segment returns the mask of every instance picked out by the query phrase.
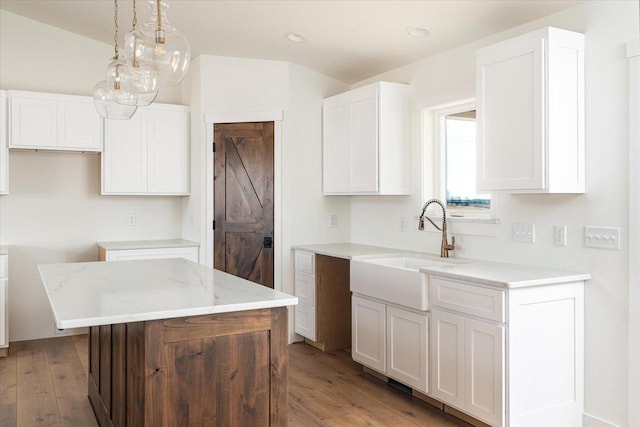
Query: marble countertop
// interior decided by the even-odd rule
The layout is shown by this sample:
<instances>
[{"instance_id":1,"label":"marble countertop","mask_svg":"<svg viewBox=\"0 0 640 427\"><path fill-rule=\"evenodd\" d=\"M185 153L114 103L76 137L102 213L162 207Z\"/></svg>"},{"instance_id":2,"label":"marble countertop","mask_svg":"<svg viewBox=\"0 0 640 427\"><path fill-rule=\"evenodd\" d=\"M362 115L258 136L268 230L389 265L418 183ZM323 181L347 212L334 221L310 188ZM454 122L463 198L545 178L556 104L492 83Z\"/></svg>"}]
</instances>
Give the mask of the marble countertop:
<instances>
[{"instance_id":1,"label":"marble countertop","mask_svg":"<svg viewBox=\"0 0 640 427\"><path fill-rule=\"evenodd\" d=\"M53 311L57 327L61 329L200 315L296 305L298 301L296 297L259 285L237 277L184 259L166 259L53 264L39 265L38 269Z\"/></svg>"},{"instance_id":2,"label":"marble countertop","mask_svg":"<svg viewBox=\"0 0 640 427\"><path fill-rule=\"evenodd\" d=\"M197 242L181 239L166 239L164 240L149 240L127 241L119 241L97 242L98 247L107 250L120 250L143 249L169 248L184 247L198 247L201 245Z\"/></svg>"},{"instance_id":3,"label":"marble countertop","mask_svg":"<svg viewBox=\"0 0 640 427\"><path fill-rule=\"evenodd\" d=\"M397 249L357 244L349 243L336 243L332 244L295 245L292 249L306 251L321 255L324 255L351 260L359 257L381 255L404 253L417 253L414 251L406 251ZM424 254L431 256L438 256L435 254Z\"/></svg>"},{"instance_id":4,"label":"marble countertop","mask_svg":"<svg viewBox=\"0 0 640 427\"><path fill-rule=\"evenodd\" d=\"M472 281L476 283L503 288L515 288L563 283L587 280L591 279L591 274L587 273L570 271L552 268L458 258L452 258L453 262L434 263L426 267L419 268L421 272L459 280ZM335 244L297 245L293 249L307 251L322 255L332 256L352 260L364 260L377 257L405 255L419 257L432 258L436 261L440 260L438 254L421 253L413 251L348 243L339 243Z\"/></svg>"}]
</instances>

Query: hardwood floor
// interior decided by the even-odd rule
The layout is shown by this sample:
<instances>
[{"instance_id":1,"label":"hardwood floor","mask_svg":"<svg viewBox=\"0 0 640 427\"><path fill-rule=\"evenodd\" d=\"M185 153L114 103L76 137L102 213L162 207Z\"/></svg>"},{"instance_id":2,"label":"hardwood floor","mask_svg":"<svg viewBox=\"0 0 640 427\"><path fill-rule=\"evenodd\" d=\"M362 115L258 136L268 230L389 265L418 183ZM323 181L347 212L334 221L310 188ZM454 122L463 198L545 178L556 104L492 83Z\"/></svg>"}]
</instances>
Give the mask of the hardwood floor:
<instances>
[{"instance_id":1,"label":"hardwood floor","mask_svg":"<svg viewBox=\"0 0 640 427\"><path fill-rule=\"evenodd\" d=\"M305 344L299 343L289 346L289 426L407 426L452 427L467 424L428 405L362 372L361 366L351 360L350 354L344 351L322 352ZM96 427L97 423L87 397L87 335L11 343L8 358L0 358L0 427L58 426L63 427Z\"/></svg>"}]
</instances>

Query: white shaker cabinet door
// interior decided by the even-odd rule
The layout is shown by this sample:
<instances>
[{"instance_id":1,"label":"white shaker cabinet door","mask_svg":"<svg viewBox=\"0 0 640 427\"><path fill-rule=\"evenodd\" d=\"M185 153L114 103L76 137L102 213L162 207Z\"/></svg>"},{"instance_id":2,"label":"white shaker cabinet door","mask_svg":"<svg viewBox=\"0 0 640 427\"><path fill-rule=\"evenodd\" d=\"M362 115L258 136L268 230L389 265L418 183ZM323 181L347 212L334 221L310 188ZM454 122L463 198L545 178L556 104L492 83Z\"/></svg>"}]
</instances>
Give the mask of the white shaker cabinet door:
<instances>
[{"instance_id":1,"label":"white shaker cabinet door","mask_svg":"<svg viewBox=\"0 0 640 427\"><path fill-rule=\"evenodd\" d=\"M55 148L57 145L57 107L55 99L49 98L38 98L34 96L26 96L10 95L11 124L10 129L11 135L9 140L11 148Z\"/></svg>"},{"instance_id":2,"label":"white shaker cabinet door","mask_svg":"<svg viewBox=\"0 0 640 427\"><path fill-rule=\"evenodd\" d=\"M76 99L72 101L62 100L57 102L58 128L58 138L57 147L61 149L102 152L103 134L103 121L98 114L91 98L87 97L83 100Z\"/></svg>"},{"instance_id":3,"label":"white shaker cabinet door","mask_svg":"<svg viewBox=\"0 0 640 427\"><path fill-rule=\"evenodd\" d=\"M466 411L473 416L487 423L494 425L502 425L504 416L505 382L505 326L467 318L465 322L465 357L464 374L466 381L465 387L466 393Z\"/></svg>"},{"instance_id":4,"label":"white shaker cabinet door","mask_svg":"<svg viewBox=\"0 0 640 427\"><path fill-rule=\"evenodd\" d=\"M9 342L8 337L8 278L0 278L0 310L1 308L0 317L0 348L8 346Z\"/></svg>"},{"instance_id":5,"label":"white shaker cabinet door","mask_svg":"<svg viewBox=\"0 0 640 427\"><path fill-rule=\"evenodd\" d=\"M428 318L426 314L420 314L387 305L387 375L423 393L428 393Z\"/></svg>"},{"instance_id":6,"label":"white shaker cabinet door","mask_svg":"<svg viewBox=\"0 0 640 427\"><path fill-rule=\"evenodd\" d=\"M148 192L159 194L189 194L189 113L185 111L175 111L158 108L147 110L148 166Z\"/></svg>"},{"instance_id":7,"label":"white shaker cabinet door","mask_svg":"<svg viewBox=\"0 0 640 427\"><path fill-rule=\"evenodd\" d=\"M352 297L352 356L354 360L362 364L378 371L384 373L386 369L386 305L381 303L354 295Z\"/></svg>"},{"instance_id":8,"label":"white shaker cabinet door","mask_svg":"<svg viewBox=\"0 0 640 427\"><path fill-rule=\"evenodd\" d=\"M324 193L345 193L349 191L349 176L350 172L349 161L349 148L348 141L349 135L348 112L349 106L345 104L332 105L323 106L323 147L324 157L323 180Z\"/></svg>"},{"instance_id":9,"label":"white shaker cabinet door","mask_svg":"<svg viewBox=\"0 0 640 427\"><path fill-rule=\"evenodd\" d=\"M0 91L0 195L9 193L9 166L8 137L8 125L7 102L6 91Z\"/></svg>"},{"instance_id":10,"label":"white shaker cabinet door","mask_svg":"<svg viewBox=\"0 0 640 427\"><path fill-rule=\"evenodd\" d=\"M102 165L103 171L102 190L103 194L126 194L145 193L147 189L147 152L146 135L147 129L145 125L144 111L138 111L130 120L105 120L105 144L102 156Z\"/></svg>"},{"instance_id":11,"label":"white shaker cabinet door","mask_svg":"<svg viewBox=\"0 0 640 427\"><path fill-rule=\"evenodd\" d=\"M459 408L464 407L465 394L464 389L464 317L435 309L431 313L432 328L431 343L430 347L432 352L431 363L431 376L432 382L431 392L434 398Z\"/></svg>"},{"instance_id":12,"label":"white shaker cabinet door","mask_svg":"<svg viewBox=\"0 0 640 427\"><path fill-rule=\"evenodd\" d=\"M378 157L379 153L378 144L378 91L376 87L376 90L368 90L353 99L350 105L350 126L351 140L349 157L350 159L349 189L354 192L373 193L378 191Z\"/></svg>"}]
</instances>

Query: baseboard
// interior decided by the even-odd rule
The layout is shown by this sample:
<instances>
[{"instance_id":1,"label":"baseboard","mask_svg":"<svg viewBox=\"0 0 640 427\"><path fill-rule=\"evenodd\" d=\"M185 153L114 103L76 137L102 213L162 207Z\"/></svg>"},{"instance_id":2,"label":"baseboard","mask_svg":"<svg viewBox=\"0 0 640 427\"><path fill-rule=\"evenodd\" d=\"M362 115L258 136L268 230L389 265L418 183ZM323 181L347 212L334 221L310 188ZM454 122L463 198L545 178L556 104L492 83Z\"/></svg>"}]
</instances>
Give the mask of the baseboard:
<instances>
[{"instance_id":1,"label":"baseboard","mask_svg":"<svg viewBox=\"0 0 640 427\"><path fill-rule=\"evenodd\" d=\"M621 425L612 423L602 419L586 413L583 413L583 427L621 427Z\"/></svg>"}]
</instances>

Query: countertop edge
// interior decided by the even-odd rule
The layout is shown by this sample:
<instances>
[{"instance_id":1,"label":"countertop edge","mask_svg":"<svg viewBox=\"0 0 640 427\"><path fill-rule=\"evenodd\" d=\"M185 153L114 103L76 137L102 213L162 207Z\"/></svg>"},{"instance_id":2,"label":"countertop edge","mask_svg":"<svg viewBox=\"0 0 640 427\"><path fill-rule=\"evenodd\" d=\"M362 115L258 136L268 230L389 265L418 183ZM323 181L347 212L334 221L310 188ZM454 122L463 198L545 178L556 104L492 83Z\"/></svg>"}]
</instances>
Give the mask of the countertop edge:
<instances>
[{"instance_id":1,"label":"countertop edge","mask_svg":"<svg viewBox=\"0 0 640 427\"><path fill-rule=\"evenodd\" d=\"M96 317L77 320L60 320L56 319L56 327L60 329L70 329L127 323L145 321L161 320L212 314L220 314L269 308L273 308L294 306L298 304L298 297L291 297L278 300L234 304L230 304L222 306L204 307L196 309L182 310L173 310L169 311L145 313L137 315L131 315Z\"/></svg>"}]
</instances>

